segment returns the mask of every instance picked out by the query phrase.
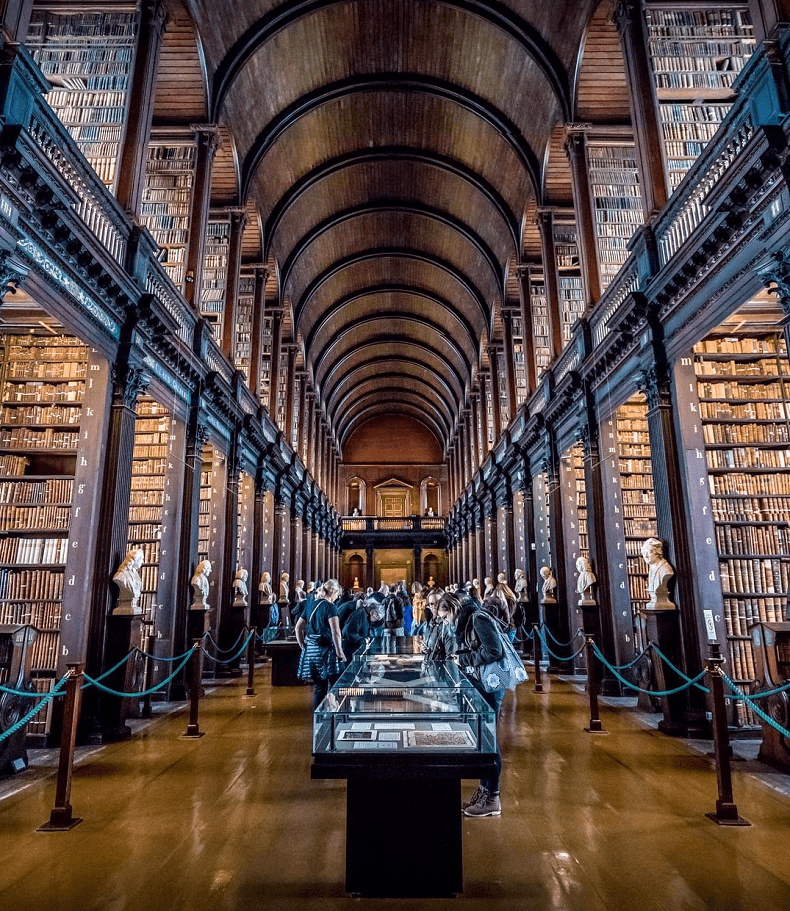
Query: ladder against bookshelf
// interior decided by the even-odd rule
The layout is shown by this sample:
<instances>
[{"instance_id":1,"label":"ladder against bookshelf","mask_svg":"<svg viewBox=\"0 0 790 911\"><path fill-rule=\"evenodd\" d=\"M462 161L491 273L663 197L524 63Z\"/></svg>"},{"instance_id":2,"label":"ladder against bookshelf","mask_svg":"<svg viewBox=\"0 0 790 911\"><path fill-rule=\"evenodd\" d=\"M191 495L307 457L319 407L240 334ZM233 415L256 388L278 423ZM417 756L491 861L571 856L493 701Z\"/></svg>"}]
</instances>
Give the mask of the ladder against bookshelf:
<instances>
[{"instance_id":1,"label":"ladder against bookshelf","mask_svg":"<svg viewBox=\"0 0 790 911\"><path fill-rule=\"evenodd\" d=\"M588 164L596 232L601 290L605 290L617 274L629 255L628 244L634 233L644 222L644 217L634 144L625 142L604 142L591 138L588 144Z\"/></svg>"},{"instance_id":2,"label":"ladder against bookshelf","mask_svg":"<svg viewBox=\"0 0 790 911\"><path fill-rule=\"evenodd\" d=\"M10 624L30 623L40 630L32 647L32 673L38 690L49 691L56 674L74 488L74 476L89 353L82 341L65 335L0 333L0 528L0 622ZM44 709L29 723L28 734L43 737L47 733L48 710Z\"/></svg>"},{"instance_id":3,"label":"ladder against bookshelf","mask_svg":"<svg viewBox=\"0 0 790 911\"><path fill-rule=\"evenodd\" d=\"M194 188L196 157L196 143L193 134L175 137L167 137L154 131L149 145L146 169L146 180L140 212L141 221L149 230L160 248L165 252L162 265L176 287L183 290L186 252L189 240L190 217Z\"/></svg>"},{"instance_id":4,"label":"ladder against bookshelf","mask_svg":"<svg viewBox=\"0 0 790 911\"><path fill-rule=\"evenodd\" d=\"M749 627L757 621L778 622L786 619L790 578L790 376L790 364L783 335L709 337L695 346L694 356L721 579L732 679L747 685L755 679L755 666ZM745 704L737 703L739 722L753 725L757 720Z\"/></svg>"},{"instance_id":5,"label":"ladder against bookshelf","mask_svg":"<svg viewBox=\"0 0 790 911\"><path fill-rule=\"evenodd\" d=\"M549 318L545 284L543 277L538 278L530 276L529 288L533 334L533 344L536 379L539 379L542 374L549 366L551 359L551 350L549 326Z\"/></svg>"},{"instance_id":6,"label":"ladder against bookshelf","mask_svg":"<svg viewBox=\"0 0 790 911\"><path fill-rule=\"evenodd\" d=\"M121 138L128 105L130 77L136 42L137 17L133 9L72 12L42 4L33 10L26 43L33 58L52 85L47 100L102 181L110 188L114 187Z\"/></svg>"},{"instance_id":7,"label":"ladder against bookshelf","mask_svg":"<svg viewBox=\"0 0 790 911\"><path fill-rule=\"evenodd\" d=\"M734 96L732 88L734 80L755 49L754 32L747 4L700 6L694 9L676 9L671 4L649 3L645 10L649 56L659 103L666 166L670 184L670 191L674 191L715 133L731 106Z\"/></svg>"},{"instance_id":8,"label":"ladder against bookshelf","mask_svg":"<svg viewBox=\"0 0 790 911\"><path fill-rule=\"evenodd\" d=\"M617 411L615 420L622 503L623 525L626 554L628 583L632 610L636 651L640 651L647 645L644 627L644 610L648 601L647 582L647 565L641 554L642 545L646 538L657 536L656 512L653 482L651 451L647 420L647 405L642 397L636 397L623 404Z\"/></svg>"},{"instance_id":9,"label":"ladder against bookshelf","mask_svg":"<svg viewBox=\"0 0 790 911\"><path fill-rule=\"evenodd\" d=\"M223 329L223 319L226 295L230 237L230 216L210 218L206 226L206 230L200 300L200 312L212 328L215 339L221 340Z\"/></svg>"}]
</instances>

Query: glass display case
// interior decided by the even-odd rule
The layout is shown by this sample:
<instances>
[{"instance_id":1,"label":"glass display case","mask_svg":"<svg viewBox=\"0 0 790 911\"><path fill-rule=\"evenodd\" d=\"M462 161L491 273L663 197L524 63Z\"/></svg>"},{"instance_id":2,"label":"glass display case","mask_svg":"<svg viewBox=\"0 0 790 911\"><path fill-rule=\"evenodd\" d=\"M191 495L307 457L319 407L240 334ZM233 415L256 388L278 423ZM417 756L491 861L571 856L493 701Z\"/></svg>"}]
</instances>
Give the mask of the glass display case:
<instances>
[{"instance_id":1,"label":"glass display case","mask_svg":"<svg viewBox=\"0 0 790 911\"><path fill-rule=\"evenodd\" d=\"M453 662L429 662L420 654L399 653L394 649L390 654L365 652L354 658L314 714L313 751L316 755L329 752L385 752L416 753L459 752L493 753L497 749L494 712Z\"/></svg>"}]
</instances>

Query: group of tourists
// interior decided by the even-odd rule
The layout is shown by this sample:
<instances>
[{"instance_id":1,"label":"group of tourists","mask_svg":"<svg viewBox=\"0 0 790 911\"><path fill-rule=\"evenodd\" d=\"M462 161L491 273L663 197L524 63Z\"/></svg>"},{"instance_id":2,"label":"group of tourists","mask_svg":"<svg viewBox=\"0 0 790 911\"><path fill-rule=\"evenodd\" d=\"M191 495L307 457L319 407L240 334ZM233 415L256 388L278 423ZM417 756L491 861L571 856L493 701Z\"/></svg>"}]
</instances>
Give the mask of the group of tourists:
<instances>
[{"instance_id":1,"label":"group of tourists","mask_svg":"<svg viewBox=\"0 0 790 911\"><path fill-rule=\"evenodd\" d=\"M512 641L523 620L520 615L520 602L501 573L495 582L486 578L482 596L476 580L444 589L434 585L424 587L416 582L408 593L404 581L392 588L383 584L378 591L345 590L332 578L316 588L314 600L301 602L295 632L300 648L299 677L314 684L313 708L318 707L354 652L379 638L385 647L387 637L422 636L422 649L429 661L455 660L498 718L505 693L505 689L485 690L476 669L503 659L503 636ZM501 755L497 746L494 774L484 780L462 807L465 815L471 817L499 816L501 812L499 781L502 766Z\"/></svg>"}]
</instances>

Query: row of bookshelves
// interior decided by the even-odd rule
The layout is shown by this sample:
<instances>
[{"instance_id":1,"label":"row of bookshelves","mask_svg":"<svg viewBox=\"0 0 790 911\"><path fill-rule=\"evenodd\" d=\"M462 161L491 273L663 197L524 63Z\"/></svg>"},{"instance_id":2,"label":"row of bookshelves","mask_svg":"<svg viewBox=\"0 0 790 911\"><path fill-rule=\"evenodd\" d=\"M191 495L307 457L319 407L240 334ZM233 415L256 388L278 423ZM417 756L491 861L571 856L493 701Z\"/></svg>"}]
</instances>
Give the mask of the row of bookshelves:
<instances>
[{"instance_id":1,"label":"row of bookshelves","mask_svg":"<svg viewBox=\"0 0 790 911\"><path fill-rule=\"evenodd\" d=\"M722 522L772 522L787 521L790 516L790 502L787 498L767 496L763 497L740 496L732 497L724 495L718 495L712 501L712 513L715 521Z\"/></svg>"},{"instance_id":2,"label":"row of bookshelves","mask_svg":"<svg viewBox=\"0 0 790 911\"><path fill-rule=\"evenodd\" d=\"M8 505L0 505L0 531L15 530L13 531L36 529L59 530L68 528L71 516L71 506L41 505Z\"/></svg>"},{"instance_id":3,"label":"row of bookshelves","mask_svg":"<svg viewBox=\"0 0 790 911\"><path fill-rule=\"evenodd\" d=\"M56 385L41 382L37 383L28 381L21 385L10 382L7 376L3 383L3 388L1 400L5 403L18 402L25 404L36 403L81 402L85 383L69 381Z\"/></svg>"},{"instance_id":4,"label":"row of bookshelves","mask_svg":"<svg viewBox=\"0 0 790 911\"><path fill-rule=\"evenodd\" d=\"M9 564L65 564L68 551L68 537L55 538L51 537L44 538L30 537L5 537L0 540L0 563Z\"/></svg>"},{"instance_id":5,"label":"row of bookshelves","mask_svg":"<svg viewBox=\"0 0 790 911\"><path fill-rule=\"evenodd\" d=\"M37 423L54 424L62 426L79 423L81 412L80 407L68 406L53 406L47 407L18 404L10 405L6 404L0 413L0 423L7 424L22 424Z\"/></svg>"},{"instance_id":6,"label":"row of bookshelves","mask_svg":"<svg viewBox=\"0 0 790 911\"><path fill-rule=\"evenodd\" d=\"M0 504L52 504L70 502L73 494L73 478L48 478L39 480L0 480Z\"/></svg>"},{"instance_id":7,"label":"row of bookshelves","mask_svg":"<svg viewBox=\"0 0 790 911\"><path fill-rule=\"evenodd\" d=\"M717 470L734 468L741 469L751 468L780 469L790 468L790 450L775 448L764 449L757 446L739 446L741 447L707 449L708 468Z\"/></svg>"},{"instance_id":8,"label":"row of bookshelves","mask_svg":"<svg viewBox=\"0 0 790 911\"><path fill-rule=\"evenodd\" d=\"M750 627L757 622L782 622L786 605L786 600L773 596L758 597L724 598L724 615L727 634L731 636L750 636Z\"/></svg>"},{"instance_id":9,"label":"row of bookshelves","mask_svg":"<svg viewBox=\"0 0 790 911\"><path fill-rule=\"evenodd\" d=\"M53 428L47 428L43 430L35 430L25 426L14 429L7 428L0 431L0 447L18 449L55 450L76 451L79 438L79 432L64 431Z\"/></svg>"},{"instance_id":10,"label":"row of bookshelves","mask_svg":"<svg viewBox=\"0 0 790 911\"><path fill-rule=\"evenodd\" d=\"M723 591L730 593L787 593L790 589L790 556L782 557L775 556L768 558L754 558L750 559L736 558L720 559L720 570Z\"/></svg>"},{"instance_id":11,"label":"row of bookshelves","mask_svg":"<svg viewBox=\"0 0 790 911\"><path fill-rule=\"evenodd\" d=\"M64 576L63 571L49 569L19 570L0 568L0 600L29 600L33 601L62 599Z\"/></svg>"},{"instance_id":12,"label":"row of bookshelves","mask_svg":"<svg viewBox=\"0 0 790 911\"><path fill-rule=\"evenodd\" d=\"M710 491L713 496L725 496L741 495L751 497L757 496L773 499L778 506L786 510L788 506L788 499L781 504L774 495L779 494L790 496L790 477L777 474L766 475L765 473L748 474L738 471L731 471L724 474L710 475L709 479Z\"/></svg>"},{"instance_id":13,"label":"row of bookshelves","mask_svg":"<svg viewBox=\"0 0 790 911\"><path fill-rule=\"evenodd\" d=\"M786 374L787 364L778 361L776 356L766 355L765 357L755 358L741 358L737 360L711 359L697 359L697 375L709 375L744 376L748 377L763 376L777 377L784 374L784 379L790 379Z\"/></svg>"},{"instance_id":14,"label":"row of bookshelves","mask_svg":"<svg viewBox=\"0 0 790 911\"><path fill-rule=\"evenodd\" d=\"M61 618L61 606L59 601L43 601L35 603L25 602L0 601L0 624L7 625L18 625L29 624L40 630L53 630L60 628Z\"/></svg>"},{"instance_id":15,"label":"row of bookshelves","mask_svg":"<svg viewBox=\"0 0 790 911\"><path fill-rule=\"evenodd\" d=\"M730 406L714 410L706 407L707 403L703 403L700 412L703 419L717 421L717 423L704 423L703 428L704 441L710 445L723 444L761 444L765 445L786 444L790 441L790 434L787 423L775 423L779 421L786 422L784 403L773 403L762 408L758 406ZM721 423L728 420L738 423Z\"/></svg>"},{"instance_id":16,"label":"row of bookshelves","mask_svg":"<svg viewBox=\"0 0 790 911\"><path fill-rule=\"evenodd\" d=\"M790 554L790 524L781 525L772 523L764 525L746 525L740 526L722 525L716 526L716 539L719 553L731 555L738 554L752 555L757 554L768 554L775 555Z\"/></svg>"}]
</instances>

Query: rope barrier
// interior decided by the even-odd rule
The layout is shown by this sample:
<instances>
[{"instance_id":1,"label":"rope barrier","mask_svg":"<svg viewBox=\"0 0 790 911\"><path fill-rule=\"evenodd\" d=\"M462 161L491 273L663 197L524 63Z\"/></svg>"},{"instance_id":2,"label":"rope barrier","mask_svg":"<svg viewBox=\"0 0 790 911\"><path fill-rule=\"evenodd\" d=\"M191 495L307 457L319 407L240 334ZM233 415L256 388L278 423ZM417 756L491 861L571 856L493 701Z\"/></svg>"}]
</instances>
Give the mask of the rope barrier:
<instances>
[{"instance_id":1,"label":"rope barrier","mask_svg":"<svg viewBox=\"0 0 790 911\"><path fill-rule=\"evenodd\" d=\"M246 626L239 634L232 646L227 649L221 649L218 644L209 631L205 631L203 638L212 644L218 654L228 654L235 649L247 630L246 631Z\"/></svg>"},{"instance_id":2,"label":"rope barrier","mask_svg":"<svg viewBox=\"0 0 790 911\"><path fill-rule=\"evenodd\" d=\"M555 644L561 647L570 647L580 636L584 637L584 632L582 629L578 629L570 641L566 642L560 642L553 634L545 622L539 627L545 631Z\"/></svg>"},{"instance_id":3,"label":"rope barrier","mask_svg":"<svg viewBox=\"0 0 790 911\"><path fill-rule=\"evenodd\" d=\"M31 710L0 735L0 742L10 737L25 725L50 701L60 694L60 693L71 673L67 673L53 688L50 692L42 695L42 697ZM32 699L36 697L31 693L25 693L24 695Z\"/></svg>"},{"instance_id":4,"label":"rope barrier","mask_svg":"<svg viewBox=\"0 0 790 911\"><path fill-rule=\"evenodd\" d=\"M647 646L630 662L622 665L618 665L612 666L617 670L621 671L626 670L634 666L654 648L654 644L652 642L648 642Z\"/></svg>"},{"instance_id":5,"label":"rope barrier","mask_svg":"<svg viewBox=\"0 0 790 911\"><path fill-rule=\"evenodd\" d=\"M94 679L85 674L83 675L86 682L82 688L86 688L89 686L95 686L99 689L111 695L122 698L138 698L155 693L167 686L181 671L185 667L191 656L193 649L188 652L180 664L171 675L154 687L138 692L121 692L105 686L100 682L98 678Z\"/></svg>"},{"instance_id":6,"label":"rope barrier","mask_svg":"<svg viewBox=\"0 0 790 911\"><path fill-rule=\"evenodd\" d=\"M216 664L220 664L224 665L229 664L238 659L245 651L251 638L255 635L253 631L251 631L248 637L235 655L227 659L222 659L216 658L203 650L205 657Z\"/></svg>"},{"instance_id":7,"label":"rope barrier","mask_svg":"<svg viewBox=\"0 0 790 911\"><path fill-rule=\"evenodd\" d=\"M143 651L142 649L136 648L137 652L144 657L157 661L168 663L175 662L190 654L192 650L191 648L180 655L171 657L164 657Z\"/></svg>"},{"instance_id":8,"label":"rope barrier","mask_svg":"<svg viewBox=\"0 0 790 911\"><path fill-rule=\"evenodd\" d=\"M127 655L118 662L113 667L106 671L96 678L99 681L104 679L120 668L124 664L131 659L137 650L134 646Z\"/></svg>"},{"instance_id":9,"label":"rope barrier","mask_svg":"<svg viewBox=\"0 0 790 911\"><path fill-rule=\"evenodd\" d=\"M669 690L659 691L647 690L632 683L622 676L607 660L600 650L597 644L593 643L593 649L596 655L603 665L609 669L620 682L630 689L652 696L660 697L673 695L688 689L693 685L697 685L699 681L705 676L706 671L702 671L696 678L687 678L688 682L681 686ZM707 688L701 687L705 692L709 692Z\"/></svg>"},{"instance_id":10,"label":"rope barrier","mask_svg":"<svg viewBox=\"0 0 790 911\"><path fill-rule=\"evenodd\" d=\"M753 700L760 699L790 690L790 681L788 683L772 690L762 692L753 694L749 694L749 698Z\"/></svg>"},{"instance_id":11,"label":"rope barrier","mask_svg":"<svg viewBox=\"0 0 790 911\"><path fill-rule=\"evenodd\" d=\"M540 629L538 629L538 634L542 644L547 654L559 661L564 662L570 661L579 656L583 652L586 647L586 642L583 642L579 649L575 652L568 656L560 656L553 652L546 641Z\"/></svg>"},{"instance_id":12,"label":"rope barrier","mask_svg":"<svg viewBox=\"0 0 790 911\"><path fill-rule=\"evenodd\" d=\"M754 697L742 692L738 686L722 671L721 676L732 692L737 698L742 700L761 718L785 737L790 739L790 731L784 728L756 705L754 701ZM759 694L763 696L769 694Z\"/></svg>"},{"instance_id":13,"label":"rope barrier","mask_svg":"<svg viewBox=\"0 0 790 911\"><path fill-rule=\"evenodd\" d=\"M651 643L655 652L659 657L670 669L687 682L691 682L693 678L691 678L673 664L661 651L657 645ZM706 693L710 692L708 688L698 683L694 683L695 687Z\"/></svg>"}]
</instances>

